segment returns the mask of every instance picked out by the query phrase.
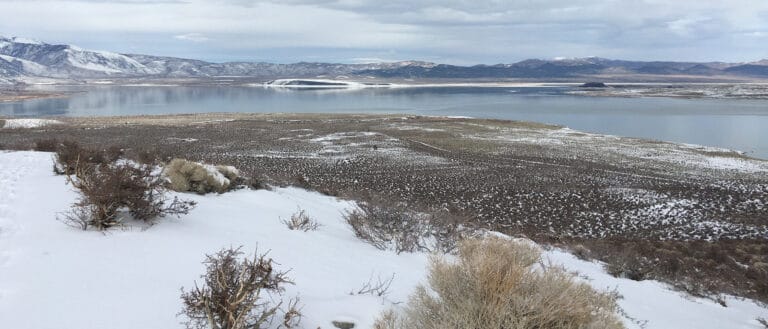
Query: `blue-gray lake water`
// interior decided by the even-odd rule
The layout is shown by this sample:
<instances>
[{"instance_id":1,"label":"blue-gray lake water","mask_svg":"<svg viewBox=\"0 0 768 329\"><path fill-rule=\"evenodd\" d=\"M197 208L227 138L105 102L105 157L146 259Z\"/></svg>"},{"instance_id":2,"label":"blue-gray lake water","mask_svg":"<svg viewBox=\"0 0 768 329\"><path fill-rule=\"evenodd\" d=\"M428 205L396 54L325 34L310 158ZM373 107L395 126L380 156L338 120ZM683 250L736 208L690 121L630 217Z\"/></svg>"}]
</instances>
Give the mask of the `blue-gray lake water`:
<instances>
[{"instance_id":1,"label":"blue-gray lake water","mask_svg":"<svg viewBox=\"0 0 768 329\"><path fill-rule=\"evenodd\" d=\"M259 87L147 87L90 87L67 98L41 99L12 103L0 103L0 116L95 116L221 112L405 113L409 114L462 116L531 121L558 124L582 131L722 147L744 151L751 156L768 159L768 100L593 97L566 94L568 87L522 88L500 87L437 87L347 90L297 90L267 89Z\"/></svg>"}]
</instances>

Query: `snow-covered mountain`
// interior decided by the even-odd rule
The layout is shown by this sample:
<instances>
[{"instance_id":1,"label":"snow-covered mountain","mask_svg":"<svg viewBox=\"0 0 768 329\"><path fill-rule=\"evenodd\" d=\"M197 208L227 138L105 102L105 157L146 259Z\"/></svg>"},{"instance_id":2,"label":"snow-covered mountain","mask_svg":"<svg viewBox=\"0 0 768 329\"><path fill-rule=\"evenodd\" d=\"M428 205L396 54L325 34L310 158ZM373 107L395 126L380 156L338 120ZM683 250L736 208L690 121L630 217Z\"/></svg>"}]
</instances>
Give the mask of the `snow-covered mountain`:
<instances>
[{"instance_id":1,"label":"snow-covered mountain","mask_svg":"<svg viewBox=\"0 0 768 329\"><path fill-rule=\"evenodd\" d=\"M127 56L111 52L86 50L72 45L61 45L49 44L33 40L18 38L6 38L0 37L0 55L3 55L3 60L10 63L14 63L13 66L20 69L20 73L24 75L65 78L99 77L116 75L123 76L149 75L154 73L137 61Z\"/></svg>"},{"instance_id":2,"label":"snow-covered mountain","mask_svg":"<svg viewBox=\"0 0 768 329\"><path fill-rule=\"evenodd\" d=\"M61 78L143 77L202 77L225 76L274 77L312 77L320 75L336 76L365 70L392 69L410 65L433 66L433 63L419 62L356 64L306 63L278 64L259 62L244 62L214 63L190 59L133 54L120 54L111 52L87 50L71 45L51 44L29 39L0 37L0 77L9 78L27 76Z\"/></svg>"},{"instance_id":3,"label":"snow-covered mountain","mask_svg":"<svg viewBox=\"0 0 768 329\"><path fill-rule=\"evenodd\" d=\"M281 64L258 62L243 62L213 63L199 60L134 54L120 54L111 52L87 50L71 45L51 44L29 39L0 37L0 78L28 77L79 78L130 77L173 77L178 78L191 77L236 76L261 77L313 77L326 75L332 77L368 70L395 69L405 66L413 66L432 67L433 63L410 61L406 62L361 64L307 63Z\"/></svg>"},{"instance_id":4,"label":"snow-covered mountain","mask_svg":"<svg viewBox=\"0 0 768 329\"><path fill-rule=\"evenodd\" d=\"M212 63L198 60L133 54L128 55L148 68L154 75L170 77L198 77L231 76L266 77L272 78L289 77L314 77L321 76L334 77L340 75L350 75L362 71L400 68L406 66L433 67L434 63L410 61L387 63L354 64L320 63L303 62L290 64L279 64L263 62L242 62Z\"/></svg>"},{"instance_id":5,"label":"snow-covered mountain","mask_svg":"<svg viewBox=\"0 0 768 329\"><path fill-rule=\"evenodd\" d=\"M651 62L615 60L596 57L576 58L532 59L510 64L459 66L416 61L407 61L388 63L349 64L327 63L307 63L280 64L261 62L239 62L215 63L191 59L134 54L120 54L111 52L87 50L71 45L51 44L29 39L0 37L0 84L28 78L54 78L77 79L103 78L197 78L231 76L271 79L288 78L336 78L340 76L368 76L390 78L464 79L469 78L523 78L540 79L557 78L586 79L610 76L655 76L659 77L672 76L706 77L723 75L745 78L768 78L768 60L736 64L717 62L702 63L686 62Z\"/></svg>"}]
</instances>

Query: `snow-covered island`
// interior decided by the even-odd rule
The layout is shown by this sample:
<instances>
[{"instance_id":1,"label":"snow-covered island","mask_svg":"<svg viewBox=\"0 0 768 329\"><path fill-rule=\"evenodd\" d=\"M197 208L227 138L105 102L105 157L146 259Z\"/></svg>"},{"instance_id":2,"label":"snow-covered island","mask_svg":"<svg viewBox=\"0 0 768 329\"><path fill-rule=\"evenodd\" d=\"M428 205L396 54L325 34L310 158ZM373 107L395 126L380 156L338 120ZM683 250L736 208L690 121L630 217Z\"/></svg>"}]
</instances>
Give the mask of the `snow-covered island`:
<instances>
[{"instance_id":1,"label":"snow-covered island","mask_svg":"<svg viewBox=\"0 0 768 329\"><path fill-rule=\"evenodd\" d=\"M385 88L394 86L388 83L365 83L350 81L324 79L279 79L273 80L264 83L263 86L269 88L318 88L341 89L351 89L374 88Z\"/></svg>"}]
</instances>

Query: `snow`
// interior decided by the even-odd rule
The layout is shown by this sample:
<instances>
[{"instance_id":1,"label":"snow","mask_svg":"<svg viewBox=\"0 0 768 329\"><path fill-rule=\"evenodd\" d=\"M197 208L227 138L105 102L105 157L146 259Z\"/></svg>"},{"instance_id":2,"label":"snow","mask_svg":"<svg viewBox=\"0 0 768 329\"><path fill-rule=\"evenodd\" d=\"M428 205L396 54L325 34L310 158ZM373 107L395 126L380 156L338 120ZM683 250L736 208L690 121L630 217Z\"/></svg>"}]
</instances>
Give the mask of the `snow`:
<instances>
[{"instance_id":1,"label":"snow","mask_svg":"<svg viewBox=\"0 0 768 329\"><path fill-rule=\"evenodd\" d=\"M107 74L118 73L123 73L127 70L134 72L144 72L147 68L137 61L129 57L120 54L103 51L89 51L73 46L69 46L64 51L67 55L67 60L69 64L75 67L87 70L102 72Z\"/></svg>"},{"instance_id":2,"label":"snow","mask_svg":"<svg viewBox=\"0 0 768 329\"><path fill-rule=\"evenodd\" d=\"M672 164L689 169L694 172L702 170L718 170L734 172L753 173L768 172L768 162L758 159L743 157L744 152L723 148L681 143L667 142L651 142L641 139L623 137L612 135L581 132L567 127L548 129L526 128L505 128L499 129L492 126L476 124L481 127L496 129L491 133L478 133L462 135L467 138L486 139L510 143L554 145L582 145L579 149L594 150L594 155L601 158L608 156L624 156L637 159L645 159L664 164Z\"/></svg>"},{"instance_id":3,"label":"snow","mask_svg":"<svg viewBox=\"0 0 768 329\"><path fill-rule=\"evenodd\" d=\"M40 119L30 118L28 119L5 119L5 124L1 128L33 128L56 124L63 124L63 122L55 120L47 119Z\"/></svg>"},{"instance_id":4,"label":"snow","mask_svg":"<svg viewBox=\"0 0 768 329\"><path fill-rule=\"evenodd\" d=\"M398 303L406 302L414 287L425 279L425 269L429 256L423 253L404 254L378 250L356 238L343 220L342 213L355 206L350 202L295 188L252 191L246 190L204 196L185 194L179 196L199 202L197 208L180 219L166 218L150 228L136 224L104 234L74 229L54 220L77 198L63 176L54 176L51 171L52 154L39 152L2 152L0 158L0 327L46 329L51 328L183 328L177 315L181 306L179 287L191 287L203 272L203 256L231 246L243 246L245 252L268 252L296 284L287 287L283 298L300 297L303 308L302 328L333 328L331 320L356 322L355 328L370 328L376 315ZM653 280L639 282L608 276L599 263L582 261L560 250L545 251L545 258L578 273L598 289L618 291L623 297L619 303L625 314L636 320L625 319L628 328L762 328L754 319L768 316L768 310L748 300L725 297L728 308L709 300L686 297ZM291 231L280 221L301 209L322 225L316 232ZM387 279L395 274L389 294L384 297L350 294L377 277Z\"/></svg>"},{"instance_id":5,"label":"snow","mask_svg":"<svg viewBox=\"0 0 768 329\"><path fill-rule=\"evenodd\" d=\"M577 271L580 275L588 277L587 281L595 288L609 290L615 289L622 297L618 302L623 311L635 320L625 319L625 325L630 328L762 328L755 318L768 316L768 309L759 305L755 302L730 296L723 297L728 307L724 307L711 299L694 298L669 289L665 284L653 280L639 281L617 278L605 273L601 264L594 262L588 262L581 260L570 254L559 250L553 250L546 253L546 257L556 264L562 264L565 268Z\"/></svg>"},{"instance_id":6,"label":"snow","mask_svg":"<svg viewBox=\"0 0 768 329\"><path fill-rule=\"evenodd\" d=\"M744 159L732 157L713 157L715 156L705 158L705 165L712 168L730 170L734 170L750 172L761 172L768 171L768 169L753 162Z\"/></svg>"},{"instance_id":7,"label":"snow","mask_svg":"<svg viewBox=\"0 0 768 329\"><path fill-rule=\"evenodd\" d=\"M387 84L375 85L370 85L357 82L346 81L325 79L278 79L273 81L263 84L264 87L279 88L310 88L314 89L319 88L329 88L336 89L340 88L351 89L356 89L380 87L387 87L391 86Z\"/></svg>"},{"instance_id":8,"label":"snow","mask_svg":"<svg viewBox=\"0 0 768 329\"><path fill-rule=\"evenodd\" d=\"M214 166L209 164L197 163L200 165L204 168L208 175L209 176L213 178L219 185L224 186L228 186L230 183L229 179L228 179Z\"/></svg>"},{"instance_id":9,"label":"snow","mask_svg":"<svg viewBox=\"0 0 768 329\"><path fill-rule=\"evenodd\" d=\"M21 63L24 71L34 74L44 74L48 68L46 66L30 61L22 59L15 57L4 55L0 55L0 59L10 62L15 62L17 61Z\"/></svg>"},{"instance_id":10,"label":"snow","mask_svg":"<svg viewBox=\"0 0 768 329\"><path fill-rule=\"evenodd\" d=\"M32 39L25 38L19 37L14 37L10 39L12 42L24 44L43 45L44 43L40 41Z\"/></svg>"}]
</instances>

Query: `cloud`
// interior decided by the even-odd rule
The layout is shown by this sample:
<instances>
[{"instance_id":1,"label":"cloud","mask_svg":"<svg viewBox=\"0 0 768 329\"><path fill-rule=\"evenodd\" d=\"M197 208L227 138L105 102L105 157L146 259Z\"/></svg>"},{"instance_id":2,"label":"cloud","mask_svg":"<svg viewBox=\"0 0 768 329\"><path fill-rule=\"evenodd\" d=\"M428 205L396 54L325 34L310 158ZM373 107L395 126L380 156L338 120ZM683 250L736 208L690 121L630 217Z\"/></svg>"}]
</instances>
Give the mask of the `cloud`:
<instances>
[{"instance_id":1,"label":"cloud","mask_svg":"<svg viewBox=\"0 0 768 329\"><path fill-rule=\"evenodd\" d=\"M194 42L205 42L211 39L208 38L208 37L200 33L189 33L185 34L179 35L174 36L175 39Z\"/></svg>"},{"instance_id":2,"label":"cloud","mask_svg":"<svg viewBox=\"0 0 768 329\"><path fill-rule=\"evenodd\" d=\"M642 0L537 0L390 0L386 1L362 0L100 0L34 0L22 1L0 0L0 31L52 42L71 42L94 48L188 56L192 52L207 59L239 57L281 61L286 58L313 59L321 52L323 58L349 59L356 58L407 58L464 63L505 63L530 57L579 56L594 55L632 59L727 60L740 61L768 57L768 50L754 40L768 29L768 1L760 0ZM174 37L173 42L164 41L169 35Z\"/></svg>"}]
</instances>

